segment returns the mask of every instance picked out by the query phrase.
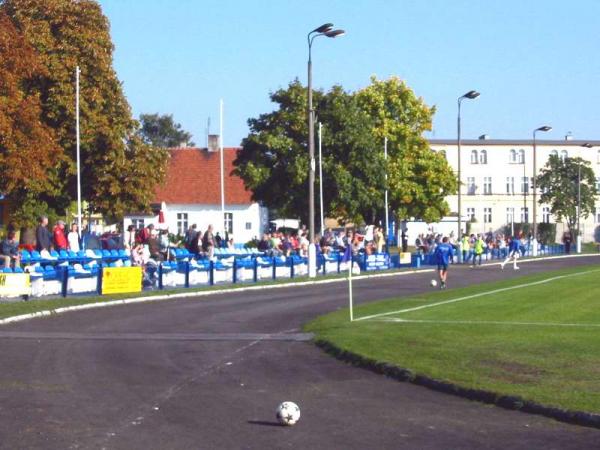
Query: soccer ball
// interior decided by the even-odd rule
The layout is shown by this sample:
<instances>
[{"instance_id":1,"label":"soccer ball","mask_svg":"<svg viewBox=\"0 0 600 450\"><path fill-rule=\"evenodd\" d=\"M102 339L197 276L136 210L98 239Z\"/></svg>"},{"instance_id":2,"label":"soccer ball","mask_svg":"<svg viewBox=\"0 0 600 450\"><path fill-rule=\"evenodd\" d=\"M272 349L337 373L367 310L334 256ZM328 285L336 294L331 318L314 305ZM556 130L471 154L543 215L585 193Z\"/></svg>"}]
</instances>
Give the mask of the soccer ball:
<instances>
[{"instance_id":1,"label":"soccer ball","mask_svg":"<svg viewBox=\"0 0 600 450\"><path fill-rule=\"evenodd\" d=\"M300 418L300 410L298 406L294 403L290 401L285 401L278 406L276 412L276 417L279 423L286 426L291 426L297 423Z\"/></svg>"},{"instance_id":2,"label":"soccer ball","mask_svg":"<svg viewBox=\"0 0 600 450\"><path fill-rule=\"evenodd\" d=\"M433 278L430 282L431 287L436 287L437 285L437 281L434 279Z\"/></svg>"}]
</instances>

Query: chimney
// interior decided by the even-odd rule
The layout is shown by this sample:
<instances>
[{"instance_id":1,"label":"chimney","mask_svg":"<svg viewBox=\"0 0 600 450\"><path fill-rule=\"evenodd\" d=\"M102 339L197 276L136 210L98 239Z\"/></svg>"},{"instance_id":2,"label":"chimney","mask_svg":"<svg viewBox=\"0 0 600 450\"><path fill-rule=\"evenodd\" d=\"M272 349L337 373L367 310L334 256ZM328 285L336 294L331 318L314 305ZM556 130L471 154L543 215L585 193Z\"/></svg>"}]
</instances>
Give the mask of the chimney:
<instances>
[{"instance_id":1,"label":"chimney","mask_svg":"<svg viewBox=\"0 0 600 450\"><path fill-rule=\"evenodd\" d=\"M565 141L570 141L574 139L573 134L572 136L572 132L569 131L565 136Z\"/></svg>"},{"instance_id":2,"label":"chimney","mask_svg":"<svg viewBox=\"0 0 600 450\"><path fill-rule=\"evenodd\" d=\"M480 135L478 139L481 140L489 140L490 138L491 137L487 134L484 134Z\"/></svg>"},{"instance_id":3,"label":"chimney","mask_svg":"<svg viewBox=\"0 0 600 450\"><path fill-rule=\"evenodd\" d=\"M219 151L220 137L219 135L211 134L209 134L208 137L208 149L207 147L208 152L215 152Z\"/></svg>"}]
</instances>

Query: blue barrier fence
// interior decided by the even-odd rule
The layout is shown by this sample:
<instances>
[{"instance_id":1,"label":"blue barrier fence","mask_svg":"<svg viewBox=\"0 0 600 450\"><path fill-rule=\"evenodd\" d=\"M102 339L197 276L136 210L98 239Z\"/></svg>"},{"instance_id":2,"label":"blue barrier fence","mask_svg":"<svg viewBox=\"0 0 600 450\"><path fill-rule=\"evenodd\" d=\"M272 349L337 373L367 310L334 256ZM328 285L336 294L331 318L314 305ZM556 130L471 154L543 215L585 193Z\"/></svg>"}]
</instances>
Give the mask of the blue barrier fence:
<instances>
[{"instance_id":1,"label":"blue barrier fence","mask_svg":"<svg viewBox=\"0 0 600 450\"><path fill-rule=\"evenodd\" d=\"M154 264L147 264L144 276L144 288L159 289L178 287L187 288L195 286L222 284L253 283L263 280L291 279L308 275L307 258L294 255L288 257L278 256L267 256L255 250L235 250L236 254L228 253L222 250L219 256L213 260L199 259L184 249L173 249L173 255L176 260ZM22 263L31 265L28 270L31 277L32 295L38 297L50 295L70 295L96 292L101 293L103 268L130 265L130 257L124 250L100 251L88 252L61 252L43 256L36 252L22 253ZM401 264L399 254L391 255L383 253L369 255L363 254L355 255L352 260L365 272L369 272L409 267L418 267L436 264L433 254L412 253L410 263ZM348 263L342 263L342 254L335 252L327 255L319 254L317 258L317 275L337 274L348 270ZM538 250L538 255L551 255L564 253L564 245L541 245ZM482 260L487 261L506 258L507 249L494 249L483 254ZM471 262L474 255L468 251L465 263ZM531 249L523 248L523 256L530 256ZM14 273L23 273L23 268L15 268ZM4 268L2 272L13 272L11 268Z\"/></svg>"}]
</instances>

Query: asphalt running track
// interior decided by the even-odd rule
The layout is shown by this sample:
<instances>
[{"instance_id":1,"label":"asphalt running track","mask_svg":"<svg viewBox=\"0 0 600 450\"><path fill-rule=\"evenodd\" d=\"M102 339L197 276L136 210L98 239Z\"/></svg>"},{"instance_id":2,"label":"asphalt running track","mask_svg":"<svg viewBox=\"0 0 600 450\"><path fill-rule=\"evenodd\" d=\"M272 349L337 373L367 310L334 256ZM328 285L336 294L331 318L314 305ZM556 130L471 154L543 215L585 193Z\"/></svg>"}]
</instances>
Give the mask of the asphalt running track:
<instances>
[{"instance_id":1,"label":"asphalt running track","mask_svg":"<svg viewBox=\"0 0 600 450\"><path fill-rule=\"evenodd\" d=\"M503 409L436 392L407 383L400 383L337 361L306 341L300 326L317 315L346 306L346 283L236 293L74 312L0 327L0 449L259 449L288 448L299 449L567 449L591 449L600 447L600 430L561 423L542 417ZM578 265L600 263L599 256L523 263L518 273L507 267L502 273L497 266L477 269L451 267L449 287ZM419 274L355 281L354 291L357 303L394 296L413 294L427 289L431 274ZM298 402L303 413L298 426L287 428L274 425L274 410L283 399Z\"/></svg>"}]
</instances>

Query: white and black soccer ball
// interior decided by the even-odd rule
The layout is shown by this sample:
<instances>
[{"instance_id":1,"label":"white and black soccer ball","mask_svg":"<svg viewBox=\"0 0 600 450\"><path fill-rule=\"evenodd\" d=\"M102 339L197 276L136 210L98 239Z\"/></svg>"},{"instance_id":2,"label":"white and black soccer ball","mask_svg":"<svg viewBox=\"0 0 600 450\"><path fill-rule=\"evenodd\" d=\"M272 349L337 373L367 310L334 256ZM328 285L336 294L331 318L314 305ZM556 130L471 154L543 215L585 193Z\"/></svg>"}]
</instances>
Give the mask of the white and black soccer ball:
<instances>
[{"instance_id":1,"label":"white and black soccer ball","mask_svg":"<svg viewBox=\"0 0 600 450\"><path fill-rule=\"evenodd\" d=\"M430 282L430 286L432 287L436 287L437 285L437 281L434 279L433 278Z\"/></svg>"},{"instance_id":2,"label":"white and black soccer ball","mask_svg":"<svg viewBox=\"0 0 600 450\"><path fill-rule=\"evenodd\" d=\"M277 407L276 413L276 417L278 421L281 425L287 426L291 426L297 423L300 418L300 409L297 404L290 401L285 401Z\"/></svg>"}]
</instances>

